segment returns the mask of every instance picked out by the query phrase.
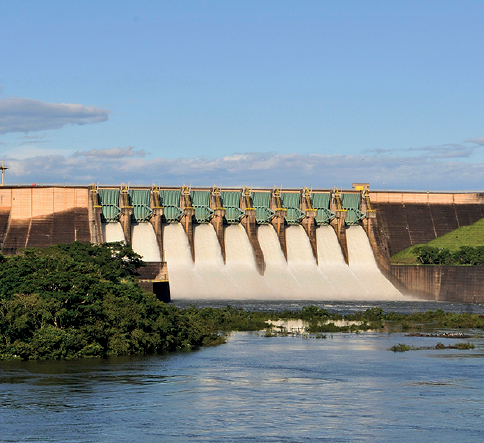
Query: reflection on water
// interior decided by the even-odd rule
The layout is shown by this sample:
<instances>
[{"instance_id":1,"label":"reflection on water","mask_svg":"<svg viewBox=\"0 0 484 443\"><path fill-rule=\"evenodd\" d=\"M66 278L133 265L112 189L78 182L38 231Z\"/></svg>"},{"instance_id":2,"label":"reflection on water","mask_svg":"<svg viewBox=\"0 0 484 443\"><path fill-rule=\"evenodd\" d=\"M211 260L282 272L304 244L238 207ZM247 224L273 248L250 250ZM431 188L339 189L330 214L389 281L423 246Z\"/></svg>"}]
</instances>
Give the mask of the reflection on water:
<instances>
[{"instance_id":1,"label":"reflection on water","mask_svg":"<svg viewBox=\"0 0 484 443\"><path fill-rule=\"evenodd\" d=\"M476 336L469 340L477 346L472 350L426 350L398 353L387 351L392 345L403 342L412 346L434 346L439 341L446 345L456 340L430 337L405 337L401 334L364 333L358 334L328 334L327 339L304 339L300 336L268 338L256 333L235 333L227 344L194 352L155 356L51 362L0 362L0 442L56 441L61 442L247 442L375 441L380 442L483 441L482 420L484 413L483 336Z\"/></svg>"}]
</instances>

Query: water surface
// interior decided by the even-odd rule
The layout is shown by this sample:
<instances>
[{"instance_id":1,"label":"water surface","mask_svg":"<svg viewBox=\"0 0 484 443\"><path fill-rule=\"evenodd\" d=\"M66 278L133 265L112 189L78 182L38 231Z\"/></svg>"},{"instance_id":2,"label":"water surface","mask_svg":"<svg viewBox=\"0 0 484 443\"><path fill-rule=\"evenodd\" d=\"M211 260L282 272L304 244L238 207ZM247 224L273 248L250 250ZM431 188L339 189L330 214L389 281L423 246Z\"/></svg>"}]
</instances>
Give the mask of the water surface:
<instances>
[{"instance_id":1,"label":"water surface","mask_svg":"<svg viewBox=\"0 0 484 443\"><path fill-rule=\"evenodd\" d=\"M251 442L307 442L318 441L427 442L484 441L482 423L484 411L484 338L480 334L469 340L477 346L472 350L426 350L398 353L387 351L393 344L402 343L418 346L434 346L439 341L445 344L456 343L450 339L424 338L370 332L358 334L328 334L326 339L305 339L300 336L267 338L259 333L234 333L227 344L197 351L155 356L48 362L0 362L0 442Z\"/></svg>"}]
</instances>

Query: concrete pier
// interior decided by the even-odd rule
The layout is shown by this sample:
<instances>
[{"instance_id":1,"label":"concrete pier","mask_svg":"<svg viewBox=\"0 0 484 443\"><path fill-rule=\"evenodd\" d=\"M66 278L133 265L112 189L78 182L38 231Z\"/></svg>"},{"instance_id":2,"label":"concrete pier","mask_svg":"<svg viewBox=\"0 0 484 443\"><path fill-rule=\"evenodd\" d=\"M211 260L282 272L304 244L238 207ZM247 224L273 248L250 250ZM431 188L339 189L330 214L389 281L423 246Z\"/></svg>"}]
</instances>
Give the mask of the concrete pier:
<instances>
[{"instance_id":1,"label":"concrete pier","mask_svg":"<svg viewBox=\"0 0 484 443\"><path fill-rule=\"evenodd\" d=\"M274 216L272 218L270 222L274 228L277 234L284 255L287 261L287 246L285 230L285 219L287 210L282 205L280 196L280 192L278 188L274 188L273 192L272 192L270 208L274 212Z\"/></svg>"},{"instance_id":2,"label":"concrete pier","mask_svg":"<svg viewBox=\"0 0 484 443\"><path fill-rule=\"evenodd\" d=\"M123 229L124 237L127 245L132 245L131 232L131 222L133 214L133 207L130 202L128 189L126 185L122 185L121 191L119 195L119 206L121 210L121 213L119 217L119 221Z\"/></svg>"},{"instance_id":3,"label":"concrete pier","mask_svg":"<svg viewBox=\"0 0 484 443\"><path fill-rule=\"evenodd\" d=\"M311 246L314 257L318 264L317 238L316 240L316 224L315 220L317 215L317 210L314 210L312 206L310 193L308 188L304 188L301 203L301 210L306 213L305 217L301 220L301 224L306 232L310 241Z\"/></svg>"},{"instance_id":4,"label":"concrete pier","mask_svg":"<svg viewBox=\"0 0 484 443\"><path fill-rule=\"evenodd\" d=\"M252 246L258 271L263 276L265 269L264 256L257 237L256 216L256 209L253 207L249 189L245 187L241 195L240 207L245 213L240 222L244 226Z\"/></svg>"},{"instance_id":5,"label":"concrete pier","mask_svg":"<svg viewBox=\"0 0 484 443\"><path fill-rule=\"evenodd\" d=\"M210 222L214 228L220 245L224 263L226 262L226 255L224 233L224 219L226 211L222 206L219 187L213 187L211 190L210 208L214 211L210 219Z\"/></svg>"},{"instance_id":6,"label":"concrete pier","mask_svg":"<svg viewBox=\"0 0 484 443\"><path fill-rule=\"evenodd\" d=\"M156 186L152 186L150 194L150 207L153 211L149 221L152 226L155 233L156 239L159 249L161 258L163 262L165 261L163 243L162 226L163 208L160 204L160 198L158 189Z\"/></svg>"},{"instance_id":7,"label":"concrete pier","mask_svg":"<svg viewBox=\"0 0 484 443\"><path fill-rule=\"evenodd\" d=\"M195 262L194 234L193 231L193 218L195 214L195 208L192 207L189 188L187 186L183 186L180 198L180 207L183 211L183 215L181 216L180 221L187 235L188 241L190 248L193 262Z\"/></svg>"},{"instance_id":8,"label":"concrete pier","mask_svg":"<svg viewBox=\"0 0 484 443\"><path fill-rule=\"evenodd\" d=\"M101 244L104 242L102 229L101 224L101 219L102 207L99 203L96 184L95 186L94 184L90 186L89 192L88 207L88 211L90 230L91 243L96 244Z\"/></svg>"},{"instance_id":9,"label":"concrete pier","mask_svg":"<svg viewBox=\"0 0 484 443\"><path fill-rule=\"evenodd\" d=\"M347 264L349 263L348 251L346 235L346 227L345 222L347 211L342 208L341 200L340 199L338 190L334 190L330 205L330 210L335 213L335 217L331 220L330 224L335 231L341 248L344 259Z\"/></svg>"}]
</instances>

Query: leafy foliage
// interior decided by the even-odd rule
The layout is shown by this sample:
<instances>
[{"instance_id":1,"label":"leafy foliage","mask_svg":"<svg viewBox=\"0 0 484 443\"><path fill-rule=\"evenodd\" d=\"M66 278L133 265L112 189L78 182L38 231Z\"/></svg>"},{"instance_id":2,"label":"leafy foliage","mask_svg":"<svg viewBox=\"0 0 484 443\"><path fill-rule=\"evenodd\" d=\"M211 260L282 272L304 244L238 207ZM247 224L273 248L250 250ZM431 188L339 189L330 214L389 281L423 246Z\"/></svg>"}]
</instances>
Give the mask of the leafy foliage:
<instances>
[{"instance_id":1,"label":"leafy foliage","mask_svg":"<svg viewBox=\"0 0 484 443\"><path fill-rule=\"evenodd\" d=\"M421 247L416 247L413 251L416 256L418 261L422 264L431 265L461 265L484 266L484 246L473 247L467 246L463 246L455 251L443 248L437 248L429 246L423 246Z\"/></svg>"},{"instance_id":2,"label":"leafy foliage","mask_svg":"<svg viewBox=\"0 0 484 443\"><path fill-rule=\"evenodd\" d=\"M42 249L28 249L14 257L0 257L0 359L20 358L25 359L49 359L159 352L180 349L186 349L221 342L218 331L202 325L196 316L160 302L154 295L143 291L134 280L137 269L144 264L131 248L120 243L107 244L100 246L73 243Z\"/></svg>"}]
</instances>

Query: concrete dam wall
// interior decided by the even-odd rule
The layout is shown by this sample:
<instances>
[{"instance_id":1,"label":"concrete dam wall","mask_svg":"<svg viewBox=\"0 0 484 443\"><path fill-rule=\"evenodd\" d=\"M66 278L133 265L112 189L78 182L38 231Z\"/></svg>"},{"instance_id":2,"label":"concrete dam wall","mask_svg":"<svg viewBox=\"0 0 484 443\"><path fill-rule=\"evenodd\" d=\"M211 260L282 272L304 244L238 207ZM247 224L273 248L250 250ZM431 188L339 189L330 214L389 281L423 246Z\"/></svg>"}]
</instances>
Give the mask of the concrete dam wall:
<instances>
[{"instance_id":1,"label":"concrete dam wall","mask_svg":"<svg viewBox=\"0 0 484 443\"><path fill-rule=\"evenodd\" d=\"M139 276L140 284L168 300L170 288L173 297L235 298L364 299L401 299L404 293L427 299L483 302L484 281L478 269L465 267L449 270L417 266L391 266L388 260L390 256L412 245L426 242L460 226L471 224L484 216L482 193L423 193L369 192L367 184L356 184L352 190L264 190L203 188L109 187L0 187L0 243L3 254L14 254L24 247L41 247L74 241L98 243L109 241L125 241L149 263Z\"/></svg>"},{"instance_id":2,"label":"concrete dam wall","mask_svg":"<svg viewBox=\"0 0 484 443\"><path fill-rule=\"evenodd\" d=\"M384 273L401 292L414 295L424 299L439 301L450 301L476 303L484 303L484 269L474 266L412 266L390 265L389 258L399 252L412 246L426 243L460 227L472 224L484 217L484 197L483 193L370 192L370 197L376 216L369 228L369 233L378 262Z\"/></svg>"}]
</instances>

